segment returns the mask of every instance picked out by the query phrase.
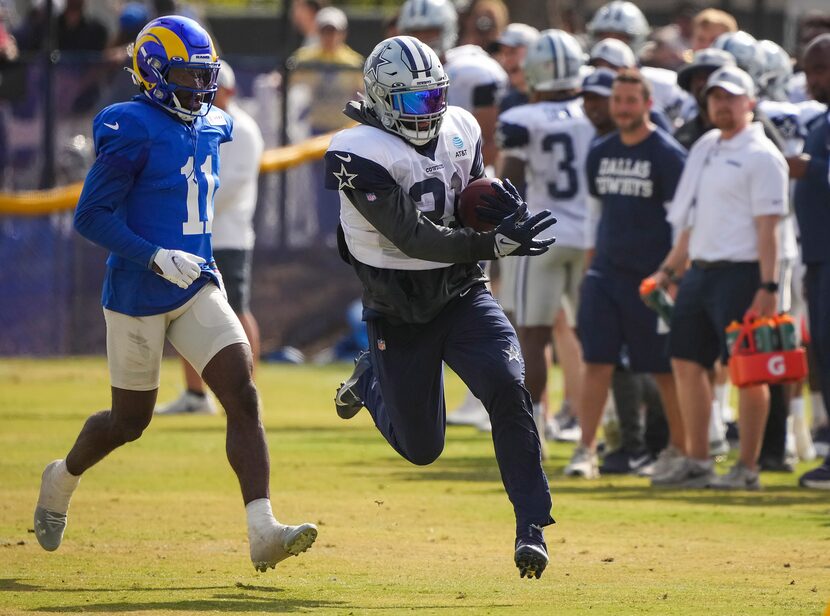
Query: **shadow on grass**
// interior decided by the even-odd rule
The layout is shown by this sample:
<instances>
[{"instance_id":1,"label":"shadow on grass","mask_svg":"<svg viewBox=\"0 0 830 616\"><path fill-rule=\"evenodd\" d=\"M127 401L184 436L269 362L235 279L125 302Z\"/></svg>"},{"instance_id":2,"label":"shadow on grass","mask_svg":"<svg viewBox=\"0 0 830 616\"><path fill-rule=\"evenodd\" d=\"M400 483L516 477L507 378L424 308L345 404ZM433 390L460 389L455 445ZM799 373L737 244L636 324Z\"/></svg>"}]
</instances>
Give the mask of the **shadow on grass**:
<instances>
[{"instance_id":1,"label":"shadow on grass","mask_svg":"<svg viewBox=\"0 0 830 616\"><path fill-rule=\"evenodd\" d=\"M0 579L0 592L73 593L85 593L134 592L138 593L182 591L187 592L212 590L229 592L214 594L209 598L151 601L139 597L134 601L125 600L113 602L85 603L77 605L52 605L33 607L28 611L48 613L93 613L112 614L126 612L154 612L165 611L257 613L285 613L320 608L346 608L345 602L308 599L280 598L273 594L285 592L282 588L248 585L238 583L234 586L143 587L133 586L126 588L76 588L40 586L14 579ZM268 593L265 597L254 593Z\"/></svg>"},{"instance_id":2,"label":"shadow on grass","mask_svg":"<svg viewBox=\"0 0 830 616\"><path fill-rule=\"evenodd\" d=\"M572 494L591 499L660 502L684 502L689 504L758 507L784 507L794 505L818 505L827 503L827 495L821 491L804 490L794 486L771 485L758 492L729 492L701 489L652 488L647 479L624 476L611 479L603 478L597 481L563 478L560 470L547 468L552 483L551 490L554 496ZM401 466L392 464L387 468L388 476L401 481L485 482L502 483L494 456L470 456L441 458L432 465L424 467L411 465L401 459Z\"/></svg>"}]
</instances>

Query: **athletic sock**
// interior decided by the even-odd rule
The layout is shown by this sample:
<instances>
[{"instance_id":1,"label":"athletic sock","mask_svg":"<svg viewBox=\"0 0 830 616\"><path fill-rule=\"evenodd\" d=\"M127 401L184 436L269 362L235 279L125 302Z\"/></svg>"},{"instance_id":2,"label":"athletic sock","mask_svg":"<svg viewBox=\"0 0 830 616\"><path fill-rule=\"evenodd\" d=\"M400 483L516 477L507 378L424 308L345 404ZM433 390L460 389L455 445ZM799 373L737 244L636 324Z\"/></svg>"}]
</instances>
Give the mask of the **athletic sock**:
<instances>
[{"instance_id":1,"label":"athletic sock","mask_svg":"<svg viewBox=\"0 0 830 616\"><path fill-rule=\"evenodd\" d=\"M722 384L716 384L714 387L714 397L720 408L722 421L725 422L735 421L732 415L732 409L729 403L730 391L731 387L729 382Z\"/></svg>"},{"instance_id":2,"label":"athletic sock","mask_svg":"<svg viewBox=\"0 0 830 616\"><path fill-rule=\"evenodd\" d=\"M186 391L190 394L196 396L200 398L205 398L207 394L203 391L196 391L192 389L188 388Z\"/></svg>"},{"instance_id":3,"label":"athletic sock","mask_svg":"<svg viewBox=\"0 0 830 616\"><path fill-rule=\"evenodd\" d=\"M47 489L41 491L38 501L38 505L50 511L57 513L67 513L71 497L78 485L81 477L69 473L66 466L65 460L60 460L56 465L51 468L43 479L44 485Z\"/></svg>"},{"instance_id":4,"label":"athletic sock","mask_svg":"<svg viewBox=\"0 0 830 616\"><path fill-rule=\"evenodd\" d=\"M821 392L810 392L810 398L812 414L812 428L815 429L827 423L827 413Z\"/></svg>"},{"instance_id":5,"label":"athletic sock","mask_svg":"<svg viewBox=\"0 0 830 616\"><path fill-rule=\"evenodd\" d=\"M249 538L253 542L254 539L260 540L267 537L272 530L278 528L280 525L273 515L270 501L267 497L250 501L246 506L246 510Z\"/></svg>"}]
</instances>

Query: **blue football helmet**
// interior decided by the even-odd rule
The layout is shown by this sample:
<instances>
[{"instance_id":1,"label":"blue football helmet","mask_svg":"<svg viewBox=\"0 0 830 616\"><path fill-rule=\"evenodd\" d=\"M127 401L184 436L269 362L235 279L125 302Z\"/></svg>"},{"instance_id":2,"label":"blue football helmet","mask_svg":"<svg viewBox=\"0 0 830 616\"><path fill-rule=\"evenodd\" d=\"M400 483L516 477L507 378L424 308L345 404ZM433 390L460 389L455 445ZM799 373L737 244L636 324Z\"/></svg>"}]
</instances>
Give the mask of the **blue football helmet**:
<instances>
[{"instance_id":1,"label":"blue football helmet","mask_svg":"<svg viewBox=\"0 0 830 616\"><path fill-rule=\"evenodd\" d=\"M181 16L164 16L152 20L141 30L131 50L133 79L149 99L185 121L190 122L209 113L217 89L217 79L220 63L210 36L195 20Z\"/></svg>"}]
</instances>

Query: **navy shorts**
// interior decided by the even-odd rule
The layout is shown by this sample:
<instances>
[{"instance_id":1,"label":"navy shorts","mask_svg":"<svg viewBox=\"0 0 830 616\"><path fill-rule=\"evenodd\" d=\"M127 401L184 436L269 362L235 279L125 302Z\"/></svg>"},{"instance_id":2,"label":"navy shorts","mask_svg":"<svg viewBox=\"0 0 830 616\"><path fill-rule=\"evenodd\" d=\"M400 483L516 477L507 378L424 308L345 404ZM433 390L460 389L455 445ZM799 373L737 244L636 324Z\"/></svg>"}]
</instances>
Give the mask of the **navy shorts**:
<instances>
[{"instance_id":1,"label":"navy shorts","mask_svg":"<svg viewBox=\"0 0 830 616\"><path fill-rule=\"evenodd\" d=\"M609 268L596 269L590 268L582 282L578 318L578 330L585 362L599 364L619 364L623 350L627 355L632 372L651 373L667 373L671 371L667 347L667 334L658 332L658 314L644 304L639 294L639 286L643 277L633 273Z\"/></svg>"},{"instance_id":2,"label":"navy shorts","mask_svg":"<svg viewBox=\"0 0 830 616\"><path fill-rule=\"evenodd\" d=\"M252 250L238 249L216 249L213 255L223 279L229 303L236 314L240 314L250 312L251 278Z\"/></svg>"},{"instance_id":3,"label":"navy shorts","mask_svg":"<svg viewBox=\"0 0 830 616\"><path fill-rule=\"evenodd\" d=\"M669 349L671 357L695 362L710 369L719 356L725 363L729 355L726 345L725 328L733 321L742 321L745 313L752 304L760 283L760 270L757 262L735 263L730 265L705 269L693 264L684 275L680 284L672 316Z\"/></svg>"}]
</instances>

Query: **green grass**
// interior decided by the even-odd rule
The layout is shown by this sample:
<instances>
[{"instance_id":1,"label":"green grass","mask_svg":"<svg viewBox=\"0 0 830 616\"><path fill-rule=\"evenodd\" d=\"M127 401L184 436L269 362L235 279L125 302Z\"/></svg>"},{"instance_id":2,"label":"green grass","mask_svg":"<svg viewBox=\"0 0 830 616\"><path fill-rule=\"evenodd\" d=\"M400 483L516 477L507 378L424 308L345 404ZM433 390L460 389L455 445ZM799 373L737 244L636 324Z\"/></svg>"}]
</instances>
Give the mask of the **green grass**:
<instances>
[{"instance_id":1,"label":"green grass","mask_svg":"<svg viewBox=\"0 0 830 616\"><path fill-rule=\"evenodd\" d=\"M542 580L520 580L512 562L513 515L500 483L489 437L468 428L450 428L444 456L430 467L415 467L398 458L376 431L365 411L348 423L335 418L331 402L333 387L350 368L263 366L258 376L272 458L272 499L277 516L285 522L314 521L321 527L318 541L309 552L258 575L248 560L244 513L236 481L224 457L224 420L220 417L172 417L156 419L141 440L118 451L86 474L73 501L65 544L55 553L42 552L30 530L40 474L46 462L65 455L87 414L107 406L108 379L104 359L69 359L54 361L0 361L0 614L61 613L134 614L232 614L312 612L324 614L686 614L821 614L830 598L830 500L827 493L798 490L795 475L764 475L765 490L757 494L723 494L704 491L654 491L640 478L623 478L584 482L560 477L571 447L557 444L547 465L558 523L546 532L552 560ZM169 361L163 370L162 399L172 398L179 391L179 366ZM451 407L463 397L458 380L448 376L448 402Z\"/></svg>"}]
</instances>

